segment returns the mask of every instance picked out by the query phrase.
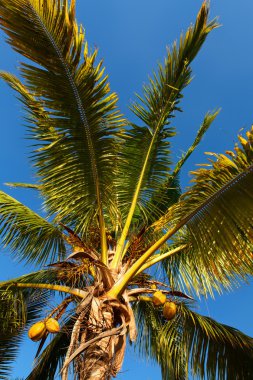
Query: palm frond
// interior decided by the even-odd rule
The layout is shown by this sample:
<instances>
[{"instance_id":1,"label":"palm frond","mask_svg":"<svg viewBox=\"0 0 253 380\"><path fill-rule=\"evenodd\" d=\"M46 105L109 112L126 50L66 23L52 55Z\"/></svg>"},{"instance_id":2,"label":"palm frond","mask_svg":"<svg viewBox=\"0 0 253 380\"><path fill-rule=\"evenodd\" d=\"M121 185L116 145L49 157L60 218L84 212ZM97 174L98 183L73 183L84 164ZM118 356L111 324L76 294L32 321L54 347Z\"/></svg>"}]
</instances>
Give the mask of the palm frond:
<instances>
[{"instance_id":1,"label":"palm frond","mask_svg":"<svg viewBox=\"0 0 253 380\"><path fill-rule=\"evenodd\" d=\"M187 239L192 252L187 260L189 268L195 266L202 272L202 276L210 279L212 275L220 290L224 287L229 287L232 280L241 279L245 280L246 275L253 273L252 257L253 241L253 194L252 190L253 172L253 128L247 134L247 140L239 136L240 147L236 144L234 152L226 151L227 155L219 154L212 154L215 159L209 159L210 163L192 173L194 175L192 187L183 195L178 203L170 208L167 214L156 224L163 230L168 222L166 229L172 222L175 231L186 225L189 233ZM179 236L178 243L182 244Z\"/></svg>"},{"instance_id":2,"label":"palm frond","mask_svg":"<svg viewBox=\"0 0 253 380\"><path fill-rule=\"evenodd\" d=\"M148 208L153 192L161 187L170 174L170 139L174 133L174 129L170 124L170 120L173 116L173 112L178 109L177 105L182 97L182 90L189 84L191 77L191 69L190 64L197 54L210 31L218 25L214 22L208 22L208 15L209 11L207 3L203 4L197 16L195 25L190 27L185 34L181 36L179 47L175 42L172 51L168 50L164 65L160 65L158 71L150 81L150 85L144 88L144 100L139 96L140 103L133 104L132 111L144 122L144 126L132 124L126 133L125 143L122 147L122 165L119 165L118 188L118 200L125 222L118 242L115 256L112 266L116 267L122 253L131 225L141 219L148 219ZM150 211L154 210L151 203Z\"/></svg>"},{"instance_id":3,"label":"palm frond","mask_svg":"<svg viewBox=\"0 0 253 380\"><path fill-rule=\"evenodd\" d=\"M191 302L183 303L178 301L176 317L170 321L166 321L162 315L162 311L160 307L155 307L151 302L139 301L134 307L138 330L137 347L141 354L153 360L157 361L161 368L163 380L187 380L189 375L201 379L210 379L225 380L223 379L249 380L252 378L253 364L252 366L253 348L253 339L234 328L221 324L208 317L200 315L189 308Z\"/></svg>"},{"instance_id":4,"label":"palm frond","mask_svg":"<svg viewBox=\"0 0 253 380\"><path fill-rule=\"evenodd\" d=\"M181 191L179 183L179 174L181 169L185 163L197 147L201 141L204 135L210 126L217 116L219 112L219 110L212 113L208 112L205 116L203 121L192 144L176 164L172 172L169 177L163 183L152 195L149 205L147 207L148 211L149 224L153 223L156 220L163 215L168 209L170 207L179 200L179 196L181 195Z\"/></svg>"},{"instance_id":5,"label":"palm frond","mask_svg":"<svg viewBox=\"0 0 253 380\"><path fill-rule=\"evenodd\" d=\"M170 380L166 373L166 360L173 355L178 362L177 352L182 352L184 356L184 362L190 373L200 379L210 379L225 380L223 379L249 380L252 378L253 370L253 339L234 328L219 323L208 317L204 317L192 311L182 304L178 308L178 314L175 320L165 323L161 330L157 340L159 348L159 357L163 367L163 380ZM177 335L175 340L175 329Z\"/></svg>"},{"instance_id":6,"label":"palm frond","mask_svg":"<svg viewBox=\"0 0 253 380\"><path fill-rule=\"evenodd\" d=\"M58 218L66 224L75 223L76 231L84 231L95 215L99 215L101 229L103 225L102 206L106 209L108 214L114 210L110 194L111 194L117 156L118 137L121 133L122 119L116 108L117 96L111 92L101 62L95 65L97 51L89 54L87 43L84 43L84 33L75 20L75 1L71 1L70 7L67 1L35 0L0 0L0 23L12 47L26 58L34 62L34 64L22 64L21 72L26 81L28 94L24 103L29 112L28 116L30 137L36 141L36 148L33 155L44 197L47 210L52 215L58 212ZM29 96L33 97L36 102L35 109ZM80 60L84 49L84 61Z\"/></svg>"},{"instance_id":7,"label":"palm frond","mask_svg":"<svg viewBox=\"0 0 253 380\"><path fill-rule=\"evenodd\" d=\"M37 264L44 264L48 261L54 261L57 259L63 259L65 256L65 248L63 236L60 230L20 202L1 191L0 194L0 213L1 217L0 232L0 236L2 239L2 244L7 247L20 259L29 263L33 262Z\"/></svg>"},{"instance_id":8,"label":"palm frond","mask_svg":"<svg viewBox=\"0 0 253 380\"><path fill-rule=\"evenodd\" d=\"M12 187L23 188L34 189L39 190L39 185L35 184L21 183L11 182L5 183L6 186Z\"/></svg>"},{"instance_id":9,"label":"palm frond","mask_svg":"<svg viewBox=\"0 0 253 380\"><path fill-rule=\"evenodd\" d=\"M238 268L234 271L230 267L228 271L224 267L228 264L218 257L218 255L215 261L209 257L209 260L204 253L196 250L192 244L192 237L188 229L182 229L176 236L174 240L175 244L172 244L171 247L178 247L178 244L185 244L186 248L181 252L172 255L161 262L159 267L163 274L165 270L169 283L172 288L179 289L184 292L189 292L193 297L210 296L214 298L215 293L221 294L226 290L231 291L231 290L239 287L243 281L247 281L248 277L247 273L250 269L248 268L246 273L243 274L243 270Z\"/></svg>"},{"instance_id":10,"label":"palm frond","mask_svg":"<svg viewBox=\"0 0 253 380\"><path fill-rule=\"evenodd\" d=\"M161 308L156 307L150 302L140 301L134 305L133 308L135 314L138 333L136 344L136 350L138 350L140 355L148 359L158 363L161 367L161 372L163 380L185 380L187 377L187 367L185 361L184 353L177 349L177 339L179 321L174 320L174 325L170 332L171 335L167 344L166 348L173 346L175 351L171 350L170 355L166 355L166 363L164 357L161 353L161 349L159 339L161 339L161 332L164 327L164 321Z\"/></svg>"},{"instance_id":11,"label":"palm frond","mask_svg":"<svg viewBox=\"0 0 253 380\"><path fill-rule=\"evenodd\" d=\"M123 163L124 171L123 169L124 177L118 179L125 184L127 179L128 186L121 186L119 197L120 202L128 209L140 178L142 177L141 189L136 214L145 215L148 211L148 203L154 191L160 188L171 173L171 161L170 142L171 138L175 133L175 129L171 124L171 120L174 116L174 112L178 110L178 104L183 96L182 91L189 83L191 79L191 64L201 47L210 31L218 25L214 22L209 22L208 17L209 9L205 2L199 12L194 26L191 26L184 35L182 35L178 44L175 42L171 50L168 50L164 64L158 66L158 73L154 73L153 77L148 85L144 86L144 93L143 98L138 95L138 100L131 108L134 113L144 124L141 127L133 123L127 131L127 137L122 153L125 160ZM141 175L145 165L145 173ZM152 205L150 205L150 212L152 212Z\"/></svg>"},{"instance_id":12,"label":"palm frond","mask_svg":"<svg viewBox=\"0 0 253 380\"><path fill-rule=\"evenodd\" d=\"M172 179L177 176L183 166L188 159L194 151L201 141L203 137L211 125L218 115L220 111L221 110L219 110L212 112L208 112L205 116L203 121L198 131L194 141L185 154L183 154L180 160L176 163L175 167L171 176Z\"/></svg>"},{"instance_id":13,"label":"palm frond","mask_svg":"<svg viewBox=\"0 0 253 380\"><path fill-rule=\"evenodd\" d=\"M9 375L11 371L13 363L14 363L21 343L22 343L23 338L27 331L26 327L39 318L48 299L49 295L47 291L42 292L32 289L18 289L14 287L1 286L0 293L0 322L1 326L0 335L0 339L1 343L0 348L0 379L10 379Z\"/></svg>"}]
</instances>

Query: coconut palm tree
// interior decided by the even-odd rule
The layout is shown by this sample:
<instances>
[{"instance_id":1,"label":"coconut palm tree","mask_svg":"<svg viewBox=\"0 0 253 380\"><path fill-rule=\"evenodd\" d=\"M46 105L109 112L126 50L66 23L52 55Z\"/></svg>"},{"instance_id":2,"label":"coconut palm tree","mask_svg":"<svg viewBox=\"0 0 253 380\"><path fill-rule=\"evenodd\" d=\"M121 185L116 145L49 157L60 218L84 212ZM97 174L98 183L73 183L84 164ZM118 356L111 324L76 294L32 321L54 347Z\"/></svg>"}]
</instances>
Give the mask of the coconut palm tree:
<instances>
[{"instance_id":1,"label":"coconut palm tree","mask_svg":"<svg viewBox=\"0 0 253 380\"><path fill-rule=\"evenodd\" d=\"M196 21L167 52L165 61L159 67L131 108L135 123L125 119L118 110L116 94L111 91L101 62L96 62L97 52L89 49L82 29L75 20L75 1L59 0L0 0L0 23L10 45L26 59L20 66L20 78L5 72L0 73L1 78L15 90L26 112L25 120L29 138L33 141L31 159L36 171L36 184L12 183L15 187L34 188L43 200L44 218L4 192L0 191L0 235L3 243L19 259L36 267L37 271L0 283L0 315L1 321L0 344L0 378L7 379L24 335L28 334L38 345L34 367L27 379L54 379L58 372L64 380L74 373L74 379L109 379L116 377L122 366L127 341L133 342L141 353L159 363L163 379L187 379L189 372L201 379L253 379L253 339L233 328L219 323L194 311L194 299L232 288L253 273L252 254L253 232L253 129L240 137L234 149L223 154L213 154L208 163L192 173L192 185L181 195L179 179L181 169L219 112L207 113L193 143L178 162L172 163L171 138L176 133L170 122L180 108L183 90L191 82L191 65L210 32L217 27L216 21L208 21L208 4L204 2L197 16Z\"/></svg>"}]
</instances>

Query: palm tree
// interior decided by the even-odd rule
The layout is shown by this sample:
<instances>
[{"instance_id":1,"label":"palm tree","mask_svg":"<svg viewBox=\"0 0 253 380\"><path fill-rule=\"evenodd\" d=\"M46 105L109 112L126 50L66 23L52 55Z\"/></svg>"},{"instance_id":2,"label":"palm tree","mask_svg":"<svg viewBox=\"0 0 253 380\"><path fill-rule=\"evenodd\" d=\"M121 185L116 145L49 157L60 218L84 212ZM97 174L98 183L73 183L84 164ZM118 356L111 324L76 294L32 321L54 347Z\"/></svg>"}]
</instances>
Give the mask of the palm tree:
<instances>
[{"instance_id":1,"label":"palm tree","mask_svg":"<svg viewBox=\"0 0 253 380\"><path fill-rule=\"evenodd\" d=\"M29 337L39 342L34 368L27 379L54 379L59 370L64 380L73 372L75 379L110 379L116 376L122 366L127 340L136 345L140 352L158 362L164 379L186 379L189 373L203 379L253 379L253 339L237 330L194 312L194 297L207 297L232 287L252 274L253 212L253 128L241 137L233 150L222 154L213 154L208 164L193 172L192 186L181 195L179 179L181 169L219 112L207 113L193 143L179 161L172 164L170 140L175 133L170 121L179 110L183 90L191 81L191 64L211 31L218 26L216 21L208 21L208 4L204 2L197 16L196 21L167 52L166 58L131 108L135 116L136 123L126 120L117 109L117 95L111 91L101 62L96 63L97 50L90 52L82 29L75 20L75 1L59 0L0 0L0 24L14 50L26 57L20 68L20 79L9 73L1 72L0 77L15 90L26 111L26 122L29 139L34 140L31 159L36 170L36 184L12 183L15 187L34 188L43 200L44 218L4 192L0 191L0 235L3 243L22 261L37 266L38 271L0 283L0 316L1 320L0 345L0 378L7 379L22 339L29 328Z\"/></svg>"}]
</instances>

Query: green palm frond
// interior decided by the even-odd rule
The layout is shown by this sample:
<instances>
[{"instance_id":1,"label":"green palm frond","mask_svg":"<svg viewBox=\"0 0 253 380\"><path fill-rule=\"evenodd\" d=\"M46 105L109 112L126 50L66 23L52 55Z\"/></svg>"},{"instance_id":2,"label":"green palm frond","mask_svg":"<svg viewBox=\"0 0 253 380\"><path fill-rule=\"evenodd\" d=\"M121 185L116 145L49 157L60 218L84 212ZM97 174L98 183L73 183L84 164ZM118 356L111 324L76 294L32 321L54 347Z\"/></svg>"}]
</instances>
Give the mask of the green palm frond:
<instances>
[{"instance_id":1,"label":"green palm frond","mask_svg":"<svg viewBox=\"0 0 253 380\"><path fill-rule=\"evenodd\" d=\"M171 334L164 349L172 348L170 354L166 356L166 363L163 354L161 354L161 349L159 339L161 339L161 332L164 327L164 321L161 308L156 307L150 302L140 301L133 306L138 330L138 334L136 344L136 348L142 356L158 363L161 367L161 369L163 380L185 380L187 377L187 373L188 369L185 360L185 356L183 351L181 351L177 343L178 339L178 331L180 328L180 322L178 319L173 321L174 325L170 332Z\"/></svg>"},{"instance_id":2,"label":"green palm frond","mask_svg":"<svg viewBox=\"0 0 253 380\"><path fill-rule=\"evenodd\" d=\"M0 284L0 288L7 288L11 287L15 288L15 284L18 283L46 283L51 284L56 282L58 278L58 270L49 268L51 269L45 269L34 272L31 272L15 278L5 281L1 281Z\"/></svg>"},{"instance_id":3,"label":"green palm frond","mask_svg":"<svg viewBox=\"0 0 253 380\"><path fill-rule=\"evenodd\" d=\"M191 69L190 65L199 51L207 36L217 25L214 21L209 22L208 17L209 11L208 6L205 2L201 8L197 17L195 25L190 27L184 35L182 35L178 44L175 42L171 50L168 50L164 65L159 65L158 69L158 73L154 73L153 77L148 85L144 86L144 93L143 98L138 96L139 101L134 104L131 108L135 115L139 118L144 125L139 126L133 123L127 131L127 138L121 154L126 158L123 162L123 169L124 176L118 180L128 184L127 186L121 186L119 193L119 200L123 205L123 209L128 209L139 182L142 181L138 201L138 206L136 210L136 216L140 214L145 217L149 212L153 213L153 204L149 202L154 192L162 187L171 174L171 161L170 142L171 138L175 133L175 129L171 124L171 120L174 116L174 112L178 110L178 104L183 96L182 91L191 82Z\"/></svg>"},{"instance_id":4,"label":"green palm frond","mask_svg":"<svg viewBox=\"0 0 253 380\"><path fill-rule=\"evenodd\" d=\"M219 323L208 317L202 316L181 304L178 308L178 314L175 320L165 323L161 330L157 341L159 346L160 358L166 369L166 363L167 357L170 357L175 349L179 350L183 352L185 362L191 371L192 375L200 379L213 379L222 380L226 379L249 380L252 378L253 362L253 339L234 328ZM178 337L175 345L175 330L177 330ZM164 369L164 380L170 379L165 375L166 371ZM175 325L178 325L178 330Z\"/></svg>"},{"instance_id":5,"label":"green palm frond","mask_svg":"<svg viewBox=\"0 0 253 380\"><path fill-rule=\"evenodd\" d=\"M212 154L215 159L209 159L210 163L194 172L193 185L181 198L177 204L171 207L166 215L156 224L162 229L166 228L173 223L174 232L186 225L189 233L187 238L191 251L188 259L182 259L189 267L189 276L192 267L196 267L202 272L202 276L210 279L213 275L214 281L221 290L223 286L229 287L231 280L244 279L246 275L253 273L252 257L253 245L253 194L252 190L253 172L253 128L247 134L247 140L239 136L240 147L236 144L234 152L226 151L227 155L219 154ZM182 244L179 236L178 243Z\"/></svg>"},{"instance_id":6,"label":"green palm frond","mask_svg":"<svg viewBox=\"0 0 253 380\"><path fill-rule=\"evenodd\" d=\"M75 264L64 267L60 267L62 266L42 270L23 275L17 278L15 278L5 281L0 282L0 289L15 289L18 291L19 289L23 290L29 288L32 292L35 289L41 289L42 292L49 291L52 295L61 293L64 297L67 293L75 295L75 293L82 293L81 289L85 289L87 286L91 285L92 281L87 268L86 272L83 265L79 267Z\"/></svg>"},{"instance_id":7,"label":"green palm frond","mask_svg":"<svg viewBox=\"0 0 253 380\"><path fill-rule=\"evenodd\" d=\"M11 182L5 183L6 186L12 187L23 188L34 189L39 190L39 185L35 184L21 183Z\"/></svg>"},{"instance_id":8,"label":"green palm frond","mask_svg":"<svg viewBox=\"0 0 253 380\"><path fill-rule=\"evenodd\" d=\"M188 229L182 229L180 233L175 238L175 243L170 247L176 247L180 244L186 244L187 246L184 250L161 261L160 266L162 273L166 273L171 287L189 293L195 297L207 296L209 295L214 298L216 292L221 295L226 290L230 291L240 286L242 281L248 281L248 275L251 270L249 264L245 273L244 273L240 263L239 265L240 257L238 259L238 267L232 268L233 267L225 268L229 266L229 264L221 258L217 256L216 260L212 259L202 251L202 255L191 243L192 241L192 237Z\"/></svg>"},{"instance_id":9,"label":"green palm frond","mask_svg":"<svg viewBox=\"0 0 253 380\"><path fill-rule=\"evenodd\" d=\"M15 361L19 348L24 336L27 332L26 327L39 318L48 299L49 295L47 291L42 292L32 289L23 289L21 290L14 287L1 286L0 293L0 322L1 326L0 333L0 339L1 343L0 348L0 379L10 379L9 375L11 374L12 365Z\"/></svg>"},{"instance_id":10,"label":"green palm frond","mask_svg":"<svg viewBox=\"0 0 253 380\"><path fill-rule=\"evenodd\" d=\"M143 355L156 361L161 365L162 376L163 380L186 380L191 375L199 379L212 379L223 380L225 379L250 380L252 376L253 343L253 339L234 328L221 324L208 317L202 316L197 313L192 311L187 304L180 302L177 306L177 315L172 321L166 321L162 316L162 310L158 307L154 307L151 302L139 301L134 307L139 334L137 342L137 347Z\"/></svg>"},{"instance_id":11,"label":"green palm frond","mask_svg":"<svg viewBox=\"0 0 253 380\"><path fill-rule=\"evenodd\" d=\"M164 66L160 65L158 71L150 81L150 85L144 88L144 99L139 97L140 102L133 105L132 109L145 125L141 127L133 123L126 133L125 143L122 148L123 165L119 165L118 188L118 200L125 222L118 242L115 257L111 267L116 267L121 258L131 225L139 219L149 219L148 211L153 211L152 204L150 210L147 207L155 190L160 189L164 182L171 175L170 162L170 139L174 133L174 128L170 125L170 121L173 116L173 112L177 110L179 101L182 97L182 91L189 83L191 79L191 63L200 49L207 36L217 25L214 21L208 22L209 9L205 1L198 14L195 25L189 28L185 35L181 36L179 47L175 42L172 51L168 51Z\"/></svg>"},{"instance_id":12,"label":"green palm frond","mask_svg":"<svg viewBox=\"0 0 253 380\"><path fill-rule=\"evenodd\" d=\"M33 157L38 173L47 209L51 215L58 213L58 218L66 224L74 223L77 231L84 231L95 215L99 214L100 228L103 229L102 206L110 213L115 209L110 196L112 190L117 154L118 138L123 121L116 108L117 95L111 92L101 62L95 65L96 51L89 54L87 43L84 43L84 33L75 20L75 1L71 1L70 7L67 1L35 0L0 0L0 25L8 36L8 41L16 51L32 61L35 65L22 64L21 72L30 94L40 106L40 111L33 109L32 102L26 96L25 105L29 112L28 116L30 137L37 142ZM81 58L84 50L84 61Z\"/></svg>"},{"instance_id":13,"label":"green palm frond","mask_svg":"<svg viewBox=\"0 0 253 380\"><path fill-rule=\"evenodd\" d=\"M178 201L181 194L181 191L178 177L181 169L185 163L197 147L201 141L204 135L211 125L217 116L219 112L219 110L212 113L208 112L205 116L203 122L200 127L198 131L194 141L185 154L183 154L180 160L176 163L175 167L169 177L164 182L152 195L150 203L147 208L149 211L149 223L153 222L163 215L167 210L167 209Z\"/></svg>"},{"instance_id":14,"label":"green palm frond","mask_svg":"<svg viewBox=\"0 0 253 380\"><path fill-rule=\"evenodd\" d=\"M65 248L63 236L60 230L17 200L11 197L0 190L0 214L1 218L0 231L0 235L2 239L2 244L9 247L17 257L25 262L33 262L39 264L44 264L48 261L54 261L57 259L63 259L65 256Z\"/></svg>"},{"instance_id":15,"label":"green palm frond","mask_svg":"<svg viewBox=\"0 0 253 380\"><path fill-rule=\"evenodd\" d=\"M186 153L182 155L181 159L176 163L175 167L171 176L172 178L176 177L185 163L194 151L201 141L203 137L211 125L218 115L220 111L221 110L219 110L212 112L208 112L205 116L203 121L197 133L193 143L192 144L186 152ZM171 180L170 178L169 181Z\"/></svg>"}]
</instances>

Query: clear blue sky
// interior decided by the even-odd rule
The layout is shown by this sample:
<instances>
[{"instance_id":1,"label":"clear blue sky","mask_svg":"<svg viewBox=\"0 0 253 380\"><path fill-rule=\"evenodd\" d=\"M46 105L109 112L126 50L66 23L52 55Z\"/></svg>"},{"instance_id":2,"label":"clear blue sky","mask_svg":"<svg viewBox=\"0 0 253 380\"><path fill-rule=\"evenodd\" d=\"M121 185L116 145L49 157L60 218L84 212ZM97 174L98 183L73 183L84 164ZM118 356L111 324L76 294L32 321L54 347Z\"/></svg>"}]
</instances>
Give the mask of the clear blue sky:
<instances>
[{"instance_id":1,"label":"clear blue sky","mask_svg":"<svg viewBox=\"0 0 253 380\"><path fill-rule=\"evenodd\" d=\"M174 140L174 152L176 157L188 148L206 112L218 107L222 107L222 112L206 135L201 145L188 162L182 179L184 187L190 178L187 172L197 163L205 162L204 151L223 152L233 147L236 136L242 127L246 131L253 121L253 30L252 26L253 4L252 0L211 0L211 16L218 16L222 27L213 32L193 65L195 78L191 85L185 92L185 97L182 104L184 111L173 121L178 130L178 135ZM192 22L201 4L201 0L106 0L77 0L77 17L86 29L88 40L91 46L99 47L101 57L104 57L105 65L110 76L111 87L119 94L121 110L130 116L127 106L134 97L134 92L141 92L141 88L158 61L162 61L165 55L165 46L171 44L180 34ZM16 190L5 188L3 182L30 182L31 168L27 158L27 142L24 138L25 134L20 106L10 90L0 82L1 136L0 161L1 165L0 178L0 187L37 211L39 207L39 200L35 198L31 191ZM234 292L200 304L200 312L226 324L232 325L253 337L253 312L252 303L253 287L245 285ZM130 352L126 357L123 374L118 377L124 379L160 380L161 376L158 368L138 359L136 353ZM10 380L27 375L31 367L36 344L27 341L15 367L15 372ZM7 251L2 250L0 258L1 271L0 280L23 274L30 269L12 261ZM0 37L0 68L16 72L17 57Z\"/></svg>"}]
</instances>

